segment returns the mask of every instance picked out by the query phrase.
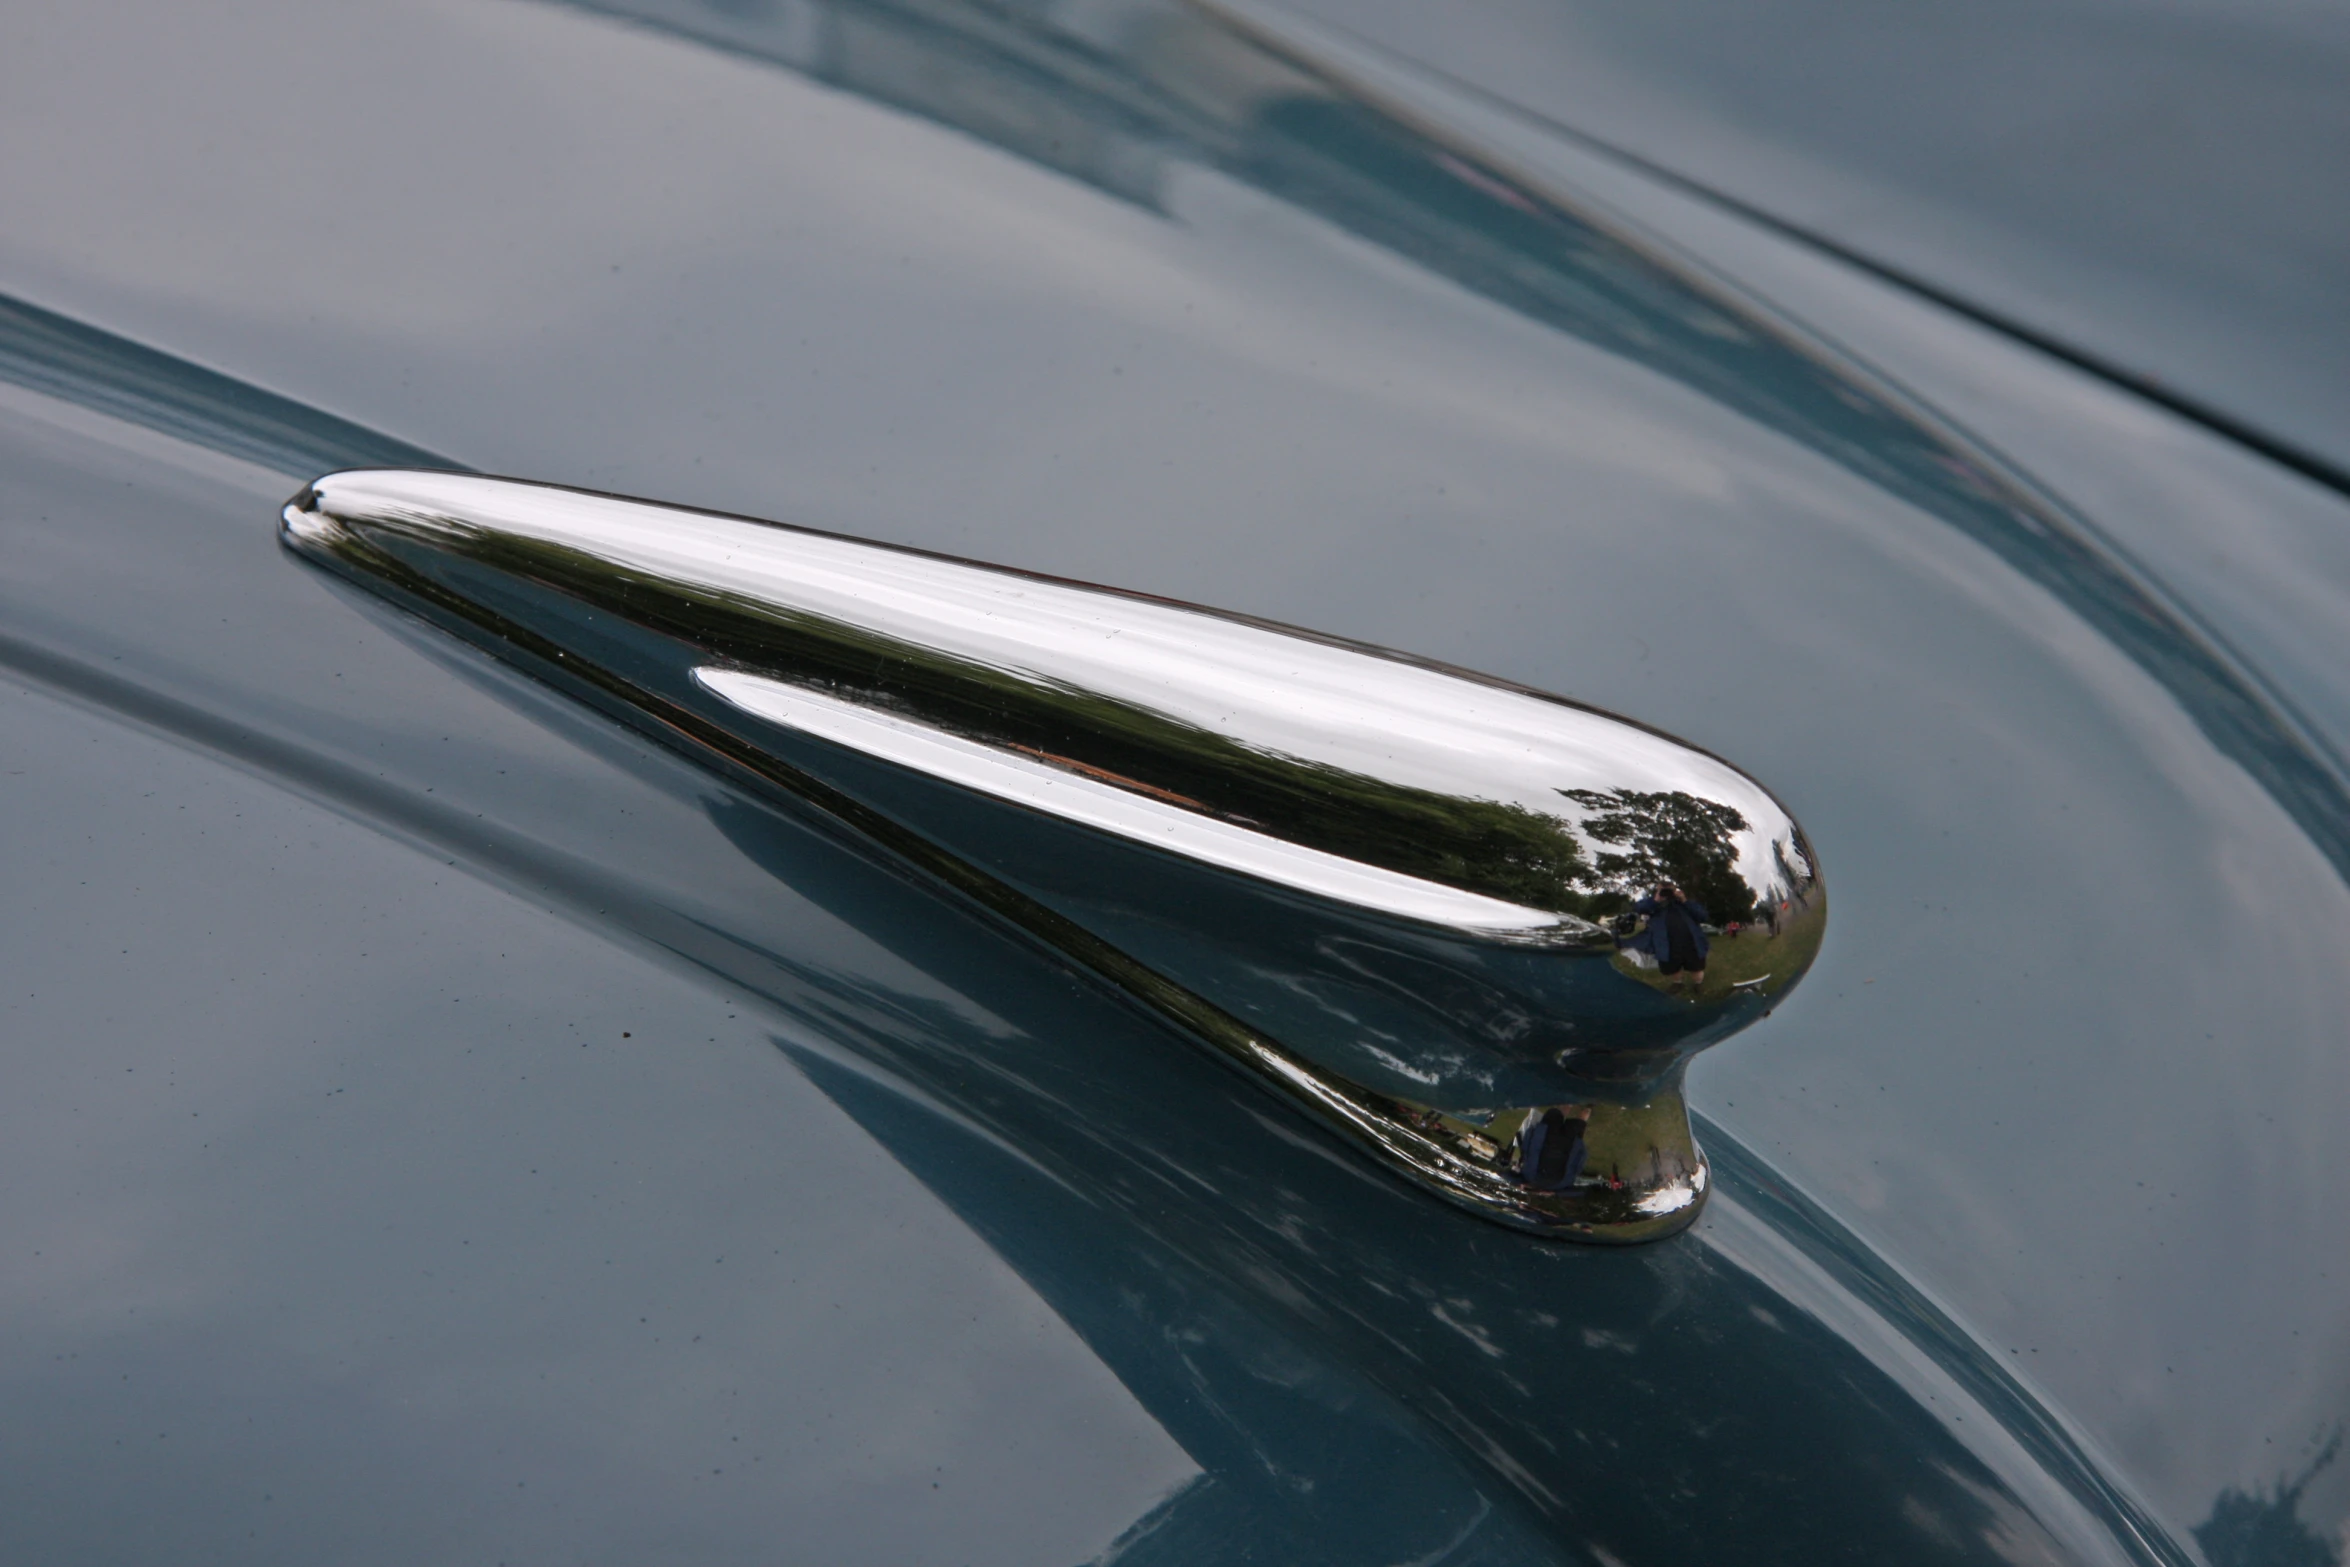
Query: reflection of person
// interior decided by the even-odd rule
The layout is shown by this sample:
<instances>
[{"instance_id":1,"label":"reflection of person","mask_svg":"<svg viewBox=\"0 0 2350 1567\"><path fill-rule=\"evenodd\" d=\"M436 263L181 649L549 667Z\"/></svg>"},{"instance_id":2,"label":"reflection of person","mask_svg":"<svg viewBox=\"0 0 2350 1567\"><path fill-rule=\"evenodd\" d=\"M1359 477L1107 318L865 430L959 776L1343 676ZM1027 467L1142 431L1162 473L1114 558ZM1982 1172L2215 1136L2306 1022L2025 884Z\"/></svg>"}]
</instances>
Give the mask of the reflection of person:
<instances>
[{"instance_id":1,"label":"reflection of person","mask_svg":"<svg viewBox=\"0 0 2350 1567\"><path fill-rule=\"evenodd\" d=\"M1702 927L1708 915L1704 905L1688 898L1676 884L1661 879L1653 893L1636 903L1634 911L1647 916L1647 925L1637 942L1656 959L1659 974L1670 977L1686 975L1691 993L1703 985L1709 943Z\"/></svg>"},{"instance_id":2,"label":"reflection of person","mask_svg":"<svg viewBox=\"0 0 2350 1567\"><path fill-rule=\"evenodd\" d=\"M1589 1120L1588 1111L1569 1106L1552 1106L1527 1122L1520 1134L1520 1178L1525 1185L1538 1190L1557 1191L1570 1189L1581 1172L1588 1152L1585 1136Z\"/></svg>"}]
</instances>

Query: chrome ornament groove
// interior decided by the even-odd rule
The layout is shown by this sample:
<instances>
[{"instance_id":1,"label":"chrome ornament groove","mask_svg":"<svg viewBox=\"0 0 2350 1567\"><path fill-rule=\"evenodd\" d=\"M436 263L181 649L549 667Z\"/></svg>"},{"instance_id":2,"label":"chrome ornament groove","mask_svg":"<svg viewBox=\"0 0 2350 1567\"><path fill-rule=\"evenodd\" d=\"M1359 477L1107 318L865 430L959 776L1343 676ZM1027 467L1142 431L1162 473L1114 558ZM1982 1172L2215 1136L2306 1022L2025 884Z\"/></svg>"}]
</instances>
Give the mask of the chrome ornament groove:
<instances>
[{"instance_id":1,"label":"chrome ornament groove","mask_svg":"<svg viewBox=\"0 0 2350 1567\"><path fill-rule=\"evenodd\" d=\"M1810 964L1825 922L1824 892L1804 834L1765 789L1717 758L1625 720L1495 679L1195 606L768 523L514 481L390 469L327 475L285 507L289 547L669 739L822 804L901 856L1154 1006L1413 1179L1491 1219L1580 1240L1637 1241L1672 1233L1696 1217L1709 1181L1681 1096L1687 1058L1768 1010Z\"/></svg>"}]
</instances>

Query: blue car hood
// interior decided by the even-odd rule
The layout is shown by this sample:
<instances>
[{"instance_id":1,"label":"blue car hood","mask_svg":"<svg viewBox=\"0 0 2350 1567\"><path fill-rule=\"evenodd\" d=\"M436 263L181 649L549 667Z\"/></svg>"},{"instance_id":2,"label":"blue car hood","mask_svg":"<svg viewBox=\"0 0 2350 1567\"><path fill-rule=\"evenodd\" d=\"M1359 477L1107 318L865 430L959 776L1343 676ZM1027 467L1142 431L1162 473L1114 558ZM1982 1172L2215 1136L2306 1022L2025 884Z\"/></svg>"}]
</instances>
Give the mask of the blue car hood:
<instances>
[{"instance_id":1,"label":"blue car hood","mask_svg":"<svg viewBox=\"0 0 2350 1567\"><path fill-rule=\"evenodd\" d=\"M1067 15L843 1L762 9L644 3L211 17L148 8L99 46L67 18L15 62L49 139L0 142L14 217L0 243L5 639L28 804L10 870L32 939L9 947L23 1055L9 1158L43 1244L11 1265L16 1470L58 1503L15 1513L27 1553L140 1553L103 1490L167 1497L186 1539L291 1555L515 1549L848 1559L2332 1561L2350 1491L2332 1457L2350 1383L2338 1121L2350 1098L2343 498L1841 269L1263 22L1142 4ZM319 470L366 463L467 467L766 516L1194 600L1474 667L1640 717L1750 767L1805 820L1837 885L1837 921L1807 987L1692 1077L1721 1192L1688 1236L1608 1255L1488 1230L1362 1168L1166 1026L915 882L819 816L704 774L279 554L276 503Z\"/></svg>"}]
</instances>

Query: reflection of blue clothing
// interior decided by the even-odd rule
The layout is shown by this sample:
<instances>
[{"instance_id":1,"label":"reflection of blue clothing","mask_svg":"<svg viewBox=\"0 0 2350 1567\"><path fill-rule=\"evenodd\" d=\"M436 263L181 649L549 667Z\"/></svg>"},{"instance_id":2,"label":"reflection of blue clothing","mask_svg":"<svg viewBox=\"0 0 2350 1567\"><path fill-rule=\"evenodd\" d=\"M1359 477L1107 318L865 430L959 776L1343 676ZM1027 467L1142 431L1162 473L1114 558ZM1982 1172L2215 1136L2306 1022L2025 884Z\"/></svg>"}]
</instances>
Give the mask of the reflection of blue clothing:
<instances>
[{"instance_id":1,"label":"reflection of blue clothing","mask_svg":"<svg viewBox=\"0 0 2350 1567\"><path fill-rule=\"evenodd\" d=\"M1653 895L1642 899L1634 906L1635 912L1647 916L1646 928L1627 945L1649 953L1661 965L1672 960L1672 948L1678 943L1694 954L1695 966L1702 968L1710 947L1702 926L1709 916L1704 906L1693 899L1661 904Z\"/></svg>"},{"instance_id":2,"label":"reflection of blue clothing","mask_svg":"<svg viewBox=\"0 0 2350 1567\"><path fill-rule=\"evenodd\" d=\"M1571 1189L1585 1164L1588 1150L1584 1135L1589 1122L1584 1116L1569 1117L1555 1106L1528 1122L1521 1132L1520 1178L1527 1186L1540 1190L1558 1191Z\"/></svg>"}]
</instances>

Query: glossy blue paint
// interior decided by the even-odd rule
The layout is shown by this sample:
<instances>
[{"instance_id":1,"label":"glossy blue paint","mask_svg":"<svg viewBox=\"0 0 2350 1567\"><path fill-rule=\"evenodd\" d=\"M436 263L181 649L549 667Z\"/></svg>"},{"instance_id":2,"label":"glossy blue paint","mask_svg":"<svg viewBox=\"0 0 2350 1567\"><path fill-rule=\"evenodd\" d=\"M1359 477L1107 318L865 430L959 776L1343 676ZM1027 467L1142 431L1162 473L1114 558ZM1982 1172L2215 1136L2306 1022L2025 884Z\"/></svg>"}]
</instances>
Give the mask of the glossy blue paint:
<instances>
[{"instance_id":1,"label":"glossy blue paint","mask_svg":"<svg viewBox=\"0 0 2350 1567\"><path fill-rule=\"evenodd\" d=\"M8 1092L0 1097L0 1221L9 1237L0 1361L0 1553L20 1561L773 1558L782 1539L839 1562L1087 1559L1201 1468L1045 1300L794 1072L776 1070L767 1022L723 990L697 984L260 777L14 685L0 699L9 898ZM1422 1501L1445 1501L1449 1472L1421 1443Z\"/></svg>"},{"instance_id":2,"label":"glossy blue paint","mask_svg":"<svg viewBox=\"0 0 2350 1567\"><path fill-rule=\"evenodd\" d=\"M189 1252L267 1250L244 1286L160 1318L177 1360L130 1327L72 1309L17 1320L25 1360L125 1355L159 1385L121 1413L185 1410L206 1442L222 1441L207 1367L246 1364L264 1424L339 1423L345 1434L297 1465L280 1449L231 1449L304 1500L302 1550L391 1504L367 1477L390 1473L477 1512L472 1539L560 1547L625 1503L657 1522L678 1504L651 1476L587 1481L555 1436L578 1422L574 1387L504 1389L507 1445L539 1454L562 1493L497 1505L466 1463L434 1472L409 1455L433 1435L334 1412L335 1375L259 1319L276 1291L323 1313L346 1291L388 1289L416 1234L497 1248L446 1307L424 1282L370 1365L392 1390L445 1375L451 1357L512 1355L489 1329L514 1291L538 1333L590 1336L677 1266L641 1254L759 1256L812 1269L833 1306L927 1343L998 1288L948 1233L911 1238L872 1171L883 1155L910 1170L1046 1300L1204 1476L1139 1515L1113 1560L1354 1559L1384 1544L1500 1561L1740 1550L1982 1560L1976 1540L2003 1530L2099 1560L2101 1537L2130 1520L2077 1450L2018 1442L2020 1403L1902 1366L1905 1325L1862 1305L1876 1336L1820 1321L1822 1286L1753 1238L1598 1255L1478 1225L1385 1177L1128 1001L900 873L821 817L715 779L404 620L297 571L247 571L237 536L255 474L20 424L7 461L14 515L67 508L179 584L261 634L245 649L206 631L174 671L64 635L10 646L19 671L316 800L235 784L225 862L179 861L177 892L92 863L26 839L22 898L60 944L27 951L52 1002L23 1019L56 1067L27 1077L26 1115L51 1115L89 1056L88 997L120 991L142 1008L184 1008L190 982L261 998L233 1024L276 1051L273 1067L224 1081L223 1044L140 1012L124 1021L151 1043L126 1065L200 1085L208 1115L268 1126L288 1088L326 1071L391 1101L331 1145L257 1132L192 1209L183 1191L209 1149L164 1148L120 1223L178 1236L119 1260L106 1285L127 1294L177 1279ZM733 1434L739 1400L770 1408L769 1446L822 1444L844 1392L794 1392L800 1354L842 1355L787 1313L673 1415L674 1430L706 1445ZM561 1150L583 1235L526 1268L475 1205L514 1148ZM51 821L85 793L119 833L200 796L217 771L148 742L94 775L45 766ZM1130 1411L1070 1406L1090 1376L1082 1358L963 1402L1018 1450L1022 1429L1117 1432L1145 1477L1169 1472ZM695 1530L721 1556L766 1522L846 1559L965 1542L950 1514L906 1521L920 1538L872 1543L789 1488ZM842 1149L782 1084L713 1121L707 1094L740 1097L740 1024L765 1014L785 1055L875 1137ZM658 966L597 961L570 935L512 980L502 966L547 910L724 985L690 1008ZM108 1092L97 1145L27 1141L23 1191L54 1191L147 1133L136 1106ZM345 1222L340 1207L275 1222L293 1162L393 1229L324 1269L305 1233ZM645 1166L683 1145L753 1181L779 1143L795 1153L762 1202L663 1186ZM652 1233L620 1282L598 1272L608 1142ZM657 1045L607 1084L563 1066L594 1019L610 1033L640 1017ZM809 1276L789 1270L671 1306L741 1314ZM419 1189L418 1144L446 1119L478 1150ZM881 1387L926 1397L935 1377L877 1346L860 1363ZM139 958L199 921L207 934L175 953L191 979L146 983ZM73 1512L30 1545L95 1549L107 1521ZM250 1512L189 1504L185 1539L229 1538ZM1078 1533L1087 1520L1011 1486L1000 1506ZM949 1271L914 1283L871 1259L912 1247ZM124 495L169 493L168 513L73 492L77 471ZM489 1025L431 1022L485 988L500 999ZM62 1452L77 1464L123 1430L94 1420ZM513 1174L509 1230L550 1210ZM287 854L307 900L286 906L268 867ZM629 1374L581 1349L570 1384ZM35 1211L67 1236L99 1221L45 1204ZM138 933L119 960L88 939L101 928ZM449 1054L490 1055L499 1091ZM904 1480L886 1463L855 1471L883 1489ZM61 743L21 724L35 763ZM775 1202L821 1231L796 1243ZM435 930L439 877L460 911ZM543 1073L561 1073L544 1100L516 1096ZM510 893L485 900L458 866ZM169 642L167 594L147 624ZM1702 1480L1708 1508L1675 1501Z\"/></svg>"},{"instance_id":3,"label":"glossy blue paint","mask_svg":"<svg viewBox=\"0 0 2350 1567\"><path fill-rule=\"evenodd\" d=\"M1455 1524L1632 1559L1777 1551L1794 1559L1995 1553L2046 1530L2060 1555L2160 1557L2264 1498L2284 1535L2331 1537L2350 1507L2340 1470L2285 1496L2348 1403L2344 1219L2330 1197L2350 914L2338 871L2340 708L2317 660L2299 669L2260 644L2256 594L2133 568L2109 546L2145 521L2065 478L2071 507L2044 493L2069 463L2109 473L2113 416L2057 370L2012 365L2037 485L1921 414L1904 395L1694 281L1474 136L1428 141L1432 109L1387 88L1299 89L1278 113L1217 120L1140 34L1056 42L1043 27L946 11L929 34L873 9L782 12L724 49L561 7L211 20L194 73L159 15L106 57L108 116L0 239L0 288L294 398L248 421L244 393L131 350L6 395L7 657L762 1000L811 1078L983 1236L1214 1481L1201 1496L1248 1490L1162 1392L1188 1352L1122 1318L1265 1322L1328 1386L1375 1389L1365 1442L1411 1468ZM328 455L350 427L305 406L448 453L466 464L845 529L1244 609L1561 688L1735 755L1787 795L1837 878L1840 927L1801 997L1716 1053L1693 1085L1743 1173L1722 1214L1651 1259L1560 1260L1332 1164L1183 1043L861 857L820 823L695 773L338 595L276 555L270 520L289 485L243 458ZM898 26L864 37L965 75L794 70L789 16ZM2206 462L2286 577L2336 501L2288 500ZM926 1078L997 1095L986 1116L934 1141L906 1131ZM1200 1375L1267 1380L1250 1335ZM1803 308L1849 341L1832 267ZM162 169L186 200L162 204L108 171ZM465 149L441 182L409 182L436 137ZM1718 228L1681 236L1737 276L1741 253ZM1090 1275L1106 1234L1130 1236L1137 1262ZM365 58L402 102L319 63ZM1074 1353L1028 1390L1040 1400L1083 1371Z\"/></svg>"},{"instance_id":4,"label":"glossy blue paint","mask_svg":"<svg viewBox=\"0 0 2350 1567\"><path fill-rule=\"evenodd\" d=\"M2119 7L2096 0L2005 0L1917 13L1815 0L1674 0L1636 7L1491 0L1436 9L1392 0L1294 0L1288 5L1765 215L2086 358L2341 484L2350 471L2350 383L2341 278L2350 267L2350 212L2339 199L2339 148L2350 141L2350 20L2335 6L2201 0Z\"/></svg>"}]
</instances>

